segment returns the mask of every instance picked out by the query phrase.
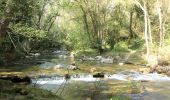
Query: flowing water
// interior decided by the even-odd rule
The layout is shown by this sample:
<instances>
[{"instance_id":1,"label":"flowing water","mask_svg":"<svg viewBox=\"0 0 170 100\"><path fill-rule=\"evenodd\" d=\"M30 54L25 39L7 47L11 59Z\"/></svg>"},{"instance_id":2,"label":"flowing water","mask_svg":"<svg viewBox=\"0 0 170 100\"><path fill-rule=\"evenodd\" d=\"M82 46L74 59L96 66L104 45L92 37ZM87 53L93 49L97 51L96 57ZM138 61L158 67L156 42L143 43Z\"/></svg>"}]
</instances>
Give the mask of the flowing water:
<instances>
[{"instance_id":1,"label":"flowing water","mask_svg":"<svg viewBox=\"0 0 170 100\"><path fill-rule=\"evenodd\" d=\"M70 74L70 78L66 79L64 75L61 75L57 73L53 73L48 75L43 74L38 77L34 78L32 78L32 84L51 91L63 97L64 99L69 100L108 100L114 97L115 96L127 96L131 98L133 100L170 100L170 77L164 75L156 74L158 73L144 74L132 70L136 68L136 66L128 65L123 65L123 66L112 64L103 64L95 61L91 62L80 62L73 59L73 58L66 55L68 53L61 51L56 51L52 54L50 55L37 58L42 61L43 58L43 63L39 65L38 66L42 69L48 69L52 67L63 69L67 70L67 66L73 62L77 61L76 62L80 69L83 68L87 67L88 69L91 67L95 67L99 69L104 70L105 74L103 78L94 78L92 74L87 72L81 72Z\"/></svg>"}]
</instances>

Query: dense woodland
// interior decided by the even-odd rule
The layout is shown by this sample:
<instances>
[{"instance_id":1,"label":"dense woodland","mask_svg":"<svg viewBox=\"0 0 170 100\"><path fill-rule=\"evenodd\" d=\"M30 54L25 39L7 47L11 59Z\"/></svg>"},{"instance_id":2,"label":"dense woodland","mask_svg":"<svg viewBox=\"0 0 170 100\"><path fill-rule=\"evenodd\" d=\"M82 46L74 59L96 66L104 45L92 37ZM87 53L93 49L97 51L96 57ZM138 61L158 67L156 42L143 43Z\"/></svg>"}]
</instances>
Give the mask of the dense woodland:
<instances>
[{"instance_id":1,"label":"dense woodland","mask_svg":"<svg viewBox=\"0 0 170 100\"><path fill-rule=\"evenodd\" d=\"M75 54L75 55L80 53L89 54L97 53L99 55L105 54L107 53L114 56L114 54L128 53L137 52L137 55L140 54L142 59L146 61L147 66L154 67L160 64L165 65L163 64L169 65L170 55L170 0L0 0L0 66L11 66L11 63L23 59L32 52L43 52L53 50L66 50Z\"/></svg>"},{"instance_id":2,"label":"dense woodland","mask_svg":"<svg viewBox=\"0 0 170 100\"><path fill-rule=\"evenodd\" d=\"M105 51L122 51L141 49L145 52L148 59L149 55L153 55L157 56L167 52L169 45L169 20L170 4L168 0L114 0L40 0L36 1L32 0L1 0L0 3L0 34L1 42L0 40L1 64L9 60L13 60L17 57L27 54L33 50L38 50L50 48L64 48L71 51L94 50L101 53ZM11 56L13 57L6 57Z\"/></svg>"}]
</instances>

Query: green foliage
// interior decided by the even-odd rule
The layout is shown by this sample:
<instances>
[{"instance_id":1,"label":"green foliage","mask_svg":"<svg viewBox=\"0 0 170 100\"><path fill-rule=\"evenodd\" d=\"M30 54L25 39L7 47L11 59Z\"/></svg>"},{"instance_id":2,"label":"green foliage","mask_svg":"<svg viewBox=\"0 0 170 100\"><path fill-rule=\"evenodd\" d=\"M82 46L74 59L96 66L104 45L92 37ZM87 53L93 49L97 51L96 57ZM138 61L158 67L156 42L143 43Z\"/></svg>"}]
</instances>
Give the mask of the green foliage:
<instances>
[{"instance_id":1,"label":"green foliage","mask_svg":"<svg viewBox=\"0 0 170 100\"><path fill-rule=\"evenodd\" d=\"M128 43L126 42L120 42L118 43L114 46L114 47L112 51L115 52L129 52L128 45Z\"/></svg>"},{"instance_id":2,"label":"green foliage","mask_svg":"<svg viewBox=\"0 0 170 100\"><path fill-rule=\"evenodd\" d=\"M74 51L76 52L76 57L79 57L84 55L91 56L96 56L100 54L94 49L89 49L91 48L87 49L79 50Z\"/></svg>"},{"instance_id":3,"label":"green foliage","mask_svg":"<svg viewBox=\"0 0 170 100\"><path fill-rule=\"evenodd\" d=\"M46 33L47 35L46 31L37 29L32 27L27 26L29 25L19 23L17 24L11 24L10 27L14 32L22 35L25 37L29 38L30 39L38 39L46 37Z\"/></svg>"},{"instance_id":4,"label":"green foliage","mask_svg":"<svg viewBox=\"0 0 170 100\"><path fill-rule=\"evenodd\" d=\"M137 38L130 40L129 45L129 49L133 49L131 50L137 49L141 49L142 48L144 44L144 40L140 38Z\"/></svg>"}]
</instances>

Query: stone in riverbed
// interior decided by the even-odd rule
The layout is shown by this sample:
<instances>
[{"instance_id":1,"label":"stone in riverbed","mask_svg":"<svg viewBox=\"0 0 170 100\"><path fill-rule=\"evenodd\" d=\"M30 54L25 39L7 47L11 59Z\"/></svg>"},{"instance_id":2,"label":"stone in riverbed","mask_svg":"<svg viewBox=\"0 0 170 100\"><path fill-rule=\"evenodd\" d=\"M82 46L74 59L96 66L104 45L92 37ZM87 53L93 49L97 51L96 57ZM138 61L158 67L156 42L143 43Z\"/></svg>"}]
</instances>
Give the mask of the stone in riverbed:
<instances>
[{"instance_id":1,"label":"stone in riverbed","mask_svg":"<svg viewBox=\"0 0 170 100\"><path fill-rule=\"evenodd\" d=\"M65 79L70 79L72 77L68 74L66 74L64 75Z\"/></svg>"},{"instance_id":2,"label":"stone in riverbed","mask_svg":"<svg viewBox=\"0 0 170 100\"><path fill-rule=\"evenodd\" d=\"M142 74L146 74L150 73L150 68L145 67L143 68L139 68L139 72L144 73Z\"/></svg>"},{"instance_id":3,"label":"stone in riverbed","mask_svg":"<svg viewBox=\"0 0 170 100\"><path fill-rule=\"evenodd\" d=\"M101 72L93 74L93 77L96 78L104 78L104 73Z\"/></svg>"},{"instance_id":4,"label":"stone in riverbed","mask_svg":"<svg viewBox=\"0 0 170 100\"><path fill-rule=\"evenodd\" d=\"M162 73L166 73L168 71L168 67L164 66L158 66L157 68L156 66L156 71L161 74Z\"/></svg>"},{"instance_id":5,"label":"stone in riverbed","mask_svg":"<svg viewBox=\"0 0 170 100\"><path fill-rule=\"evenodd\" d=\"M72 63L72 64L68 66L68 69L73 70L78 70L79 68L74 64L76 63Z\"/></svg>"},{"instance_id":6,"label":"stone in riverbed","mask_svg":"<svg viewBox=\"0 0 170 100\"><path fill-rule=\"evenodd\" d=\"M56 65L52 68L55 70L62 68L62 65L60 64Z\"/></svg>"},{"instance_id":7,"label":"stone in riverbed","mask_svg":"<svg viewBox=\"0 0 170 100\"><path fill-rule=\"evenodd\" d=\"M113 63L113 58L102 58L100 62L102 63L106 63L111 64Z\"/></svg>"},{"instance_id":8,"label":"stone in riverbed","mask_svg":"<svg viewBox=\"0 0 170 100\"><path fill-rule=\"evenodd\" d=\"M31 82L31 81L30 77L26 76L18 76L6 75L8 76L4 76L0 77L0 79L7 80L9 80L13 82L14 83L21 83L30 84Z\"/></svg>"},{"instance_id":9,"label":"stone in riverbed","mask_svg":"<svg viewBox=\"0 0 170 100\"><path fill-rule=\"evenodd\" d=\"M170 69L166 74L169 76L170 76Z\"/></svg>"}]
</instances>

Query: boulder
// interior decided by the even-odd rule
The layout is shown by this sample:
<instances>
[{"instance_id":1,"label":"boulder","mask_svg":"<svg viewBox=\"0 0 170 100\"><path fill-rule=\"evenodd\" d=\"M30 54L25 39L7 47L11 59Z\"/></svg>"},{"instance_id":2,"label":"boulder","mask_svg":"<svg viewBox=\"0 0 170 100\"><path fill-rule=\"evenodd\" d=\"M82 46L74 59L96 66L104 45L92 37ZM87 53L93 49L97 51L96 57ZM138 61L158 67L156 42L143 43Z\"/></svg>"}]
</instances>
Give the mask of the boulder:
<instances>
[{"instance_id":1,"label":"boulder","mask_svg":"<svg viewBox=\"0 0 170 100\"><path fill-rule=\"evenodd\" d=\"M65 79L70 79L72 77L68 74L66 74L64 75Z\"/></svg>"},{"instance_id":2,"label":"boulder","mask_svg":"<svg viewBox=\"0 0 170 100\"><path fill-rule=\"evenodd\" d=\"M21 83L30 84L31 82L31 78L27 76L16 76L10 75L8 76L1 76L0 79L7 80L9 80L13 82L14 83Z\"/></svg>"},{"instance_id":3,"label":"boulder","mask_svg":"<svg viewBox=\"0 0 170 100\"><path fill-rule=\"evenodd\" d=\"M63 67L61 66L63 65L59 64L57 65L56 65L52 68L55 70L56 70Z\"/></svg>"},{"instance_id":4,"label":"boulder","mask_svg":"<svg viewBox=\"0 0 170 100\"><path fill-rule=\"evenodd\" d=\"M167 68L167 67L158 66L157 68L156 66L156 72L160 73L158 74L165 73L168 71Z\"/></svg>"},{"instance_id":5,"label":"boulder","mask_svg":"<svg viewBox=\"0 0 170 100\"><path fill-rule=\"evenodd\" d=\"M97 56L94 58L98 61L100 61L102 58L102 56Z\"/></svg>"},{"instance_id":6,"label":"boulder","mask_svg":"<svg viewBox=\"0 0 170 100\"><path fill-rule=\"evenodd\" d=\"M104 73L100 72L93 74L93 77L96 78L104 78Z\"/></svg>"},{"instance_id":7,"label":"boulder","mask_svg":"<svg viewBox=\"0 0 170 100\"><path fill-rule=\"evenodd\" d=\"M67 69L74 70L78 70L79 68L75 65L77 64L73 63L67 67L69 68Z\"/></svg>"},{"instance_id":8,"label":"boulder","mask_svg":"<svg viewBox=\"0 0 170 100\"><path fill-rule=\"evenodd\" d=\"M106 63L111 64L113 63L113 58L102 58L100 62L102 63Z\"/></svg>"},{"instance_id":9,"label":"boulder","mask_svg":"<svg viewBox=\"0 0 170 100\"><path fill-rule=\"evenodd\" d=\"M170 76L170 70L168 70L166 74L169 76Z\"/></svg>"},{"instance_id":10,"label":"boulder","mask_svg":"<svg viewBox=\"0 0 170 100\"><path fill-rule=\"evenodd\" d=\"M139 68L139 72L144 73L142 74L146 74L150 73L150 68L144 67L143 68Z\"/></svg>"}]
</instances>

